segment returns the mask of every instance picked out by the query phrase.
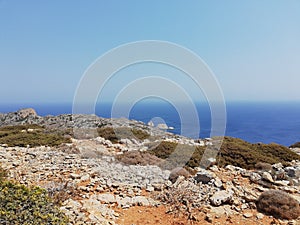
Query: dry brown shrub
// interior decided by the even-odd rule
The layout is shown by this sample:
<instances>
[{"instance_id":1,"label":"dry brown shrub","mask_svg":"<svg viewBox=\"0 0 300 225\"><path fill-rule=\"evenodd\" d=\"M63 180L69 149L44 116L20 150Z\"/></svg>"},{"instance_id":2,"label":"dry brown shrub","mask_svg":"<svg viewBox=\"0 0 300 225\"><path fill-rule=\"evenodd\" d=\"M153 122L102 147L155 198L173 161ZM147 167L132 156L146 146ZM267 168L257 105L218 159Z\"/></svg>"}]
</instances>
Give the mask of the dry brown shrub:
<instances>
[{"instance_id":1,"label":"dry brown shrub","mask_svg":"<svg viewBox=\"0 0 300 225\"><path fill-rule=\"evenodd\" d=\"M177 179L179 176L183 176L183 177L187 178L191 175L190 174L186 169L181 167L176 167L178 168L173 169L170 174L169 176L169 180L173 183L175 183Z\"/></svg>"},{"instance_id":2,"label":"dry brown shrub","mask_svg":"<svg viewBox=\"0 0 300 225\"><path fill-rule=\"evenodd\" d=\"M299 202L285 192L277 190L271 190L263 193L261 195L258 199L256 204L257 206L258 211L262 212L268 215L270 215L276 218L285 219L296 219L300 216L300 211Z\"/></svg>"},{"instance_id":3,"label":"dry brown shrub","mask_svg":"<svg viewBox=\"0 0 300 225\"><path fill-rule=\"evenodd\" d=\"M135 150L136 151L132 151L126 152L123 154L117 156L116 158L121 162L128 165L156 165L160 164L163 160L159 158L154 155L148 153Z\"/></svg>"},{"instance_id":4,"label":"dry brown shrub","mask_svg":"<svg viewBox=\"0 0 300 225\"><path fill-rule=\"evenodd\" d=\"M55 204L60 205L65 201L71 198L79 196L79 193L74 184L70 183L67 180L66 182L62 181L52 181L42 185L44 189L46 189L48 193L48 196L52 199Z\"/></svg>"},{"instance_id":5,"label":"dry brown shrub","mask_svg":"<svg viewBox=\"0 0 300 225\"><path fill-rule=\"evenodd\" d=\"M272 171L272 165L269 163L261 162L259 162L255 164L255 169L265 171Z\"/></svg>"}]
</instances>

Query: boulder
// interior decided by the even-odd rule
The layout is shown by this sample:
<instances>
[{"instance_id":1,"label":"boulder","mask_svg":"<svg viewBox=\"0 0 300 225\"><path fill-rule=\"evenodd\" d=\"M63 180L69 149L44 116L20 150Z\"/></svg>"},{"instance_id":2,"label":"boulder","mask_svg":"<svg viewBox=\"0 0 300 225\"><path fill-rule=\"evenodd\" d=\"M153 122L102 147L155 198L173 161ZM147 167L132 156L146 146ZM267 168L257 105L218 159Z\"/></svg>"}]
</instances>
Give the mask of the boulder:
<instances>
[{"instance_id":1,"label":"boulder","mask_svg":"<svg viewBox=\"0 0 300 225\"><path fill-rule=\"evenodd\" d=\"M197 183L202 182L204 184L206 184L210 182L210 181L216 177L216 175L214 173L203 169L204 170L202 170L198 172L197 173L194 178Z\"/></svg>"},{"instance_id":2,"label":"boulder","mask_svg":"<svg viewBox=\"0 0 300 225\"><path fill-rule=\"evenodd\" d=\"M300 177L300 170L299 168L291 167L286 167L285 170L288 176L291 177Z\"/></svg>"},{"instance_id":3,"label":"boulder","mask_svg":"<svg viewBox=\"0 0 300 225\"><path fill-rule=\"evenodd\" d=\"M23 119L24 119L30 116L36 117L37 115L36 111L35 110L31 108L26 108L28 109L22 109L17 112L18 117L19 117Z\"/></svg>"},{"instance_id":4,"label":"boulder","mask_svg":"<svg viewBox=\"0 0 300 225\"><path fill-rule=\"evenodd\" d=\"M221 191L217 191L210 199L212 205L215 206L219 206L225 203L227 203L231 201L233 197L233 193L231 191L227 191L223 190Z\"/></svg>"},{"instance_id":5,"label":"boulder","mask_svg":"<svg viewBox=\"0 0 300 225\"><path fill-rule=\"evenodd\" d=\"M107 203L107 204L110 203L115 203L116 201L115 196L113 194L105 193L103 194L101 194L97 196L97 198L100 202Z\"/></svg>"},{"instance_id":6,"label":"boulder","mask_svg":"<svg viewBox=\"0 0 300 225\"><path fill-rule=\"evenodd\" d=\"M262 174L262 178L267 181L271 183L274 183L274 181L270 173L266 172L263 172Z\"/></svg>"}]
</instances>

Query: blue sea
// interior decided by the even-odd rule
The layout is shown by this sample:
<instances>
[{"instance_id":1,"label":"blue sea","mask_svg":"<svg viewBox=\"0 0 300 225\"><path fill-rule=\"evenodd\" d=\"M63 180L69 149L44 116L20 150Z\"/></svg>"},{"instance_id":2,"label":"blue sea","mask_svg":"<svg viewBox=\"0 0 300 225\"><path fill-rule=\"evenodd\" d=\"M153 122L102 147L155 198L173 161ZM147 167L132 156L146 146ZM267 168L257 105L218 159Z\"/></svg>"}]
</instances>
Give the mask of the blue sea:
<instances>
[{"instance_id":1,"label":"blue sea","mask_svg":"<svg viewBox=\"0 0 300 225\"><path fill-rule=\"evenodd\" d=\"M272 142L288 146L296 142L300 141L300 103L291 102L279 103L256 103L252 102L244 103L231 102L226 103L227 119L226 131L225 135L240 138L252 143L260 142L267 143ZM194 124L186 120L184 126L181 122L180 117L174 106L166 102L145 102L141 101L133 106L130 111L129 118L147 123L154 118L161 118L170 128L170 126L175 128L169 131L180 135L182 126L193 128ZM30 107L35 109L39 115L57 115L61 114L72 113L72 104L13 104L9 105L0 105L0 113L16 111L21 108L26 108ZM208 103L197 103L197 111L200 124L200 138L210 137L211 125L211 112ZM109 118L111 117L111 104L107 103L102 103L97 105L95 111L98 116ZM186 135L195 138L195 133L189 133Z\"/></svg>"}]
</instances>

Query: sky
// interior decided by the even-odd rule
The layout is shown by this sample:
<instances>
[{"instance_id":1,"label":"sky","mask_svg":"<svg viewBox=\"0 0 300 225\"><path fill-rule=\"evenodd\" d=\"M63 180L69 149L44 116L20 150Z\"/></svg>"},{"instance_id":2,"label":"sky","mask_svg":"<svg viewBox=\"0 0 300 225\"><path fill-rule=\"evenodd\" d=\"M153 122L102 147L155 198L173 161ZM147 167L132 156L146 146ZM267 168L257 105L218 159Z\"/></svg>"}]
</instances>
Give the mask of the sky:
<instances>
[{"instance_id":1,"label":"sky","mask_svg":"<svg viewBox=\"0 0 300 225\"><path fill-rule=\"evenodd\" d=\"M50 1L30 0L25 1L11 0L0 0L0 75L1 79L0 100L1 104L22 103L57 103L72 102L85 72L94 61L112 49L127 43L146 40L157 40L174 43L190 50L199 56L208 66L215 76L224 95L225 101L300 101L300 0L257 0L241 1L235 0L221 1L209 0L186 1L168 0L162 1L118 0L62 1L54 0ZM145 68L132 66L120 72L106 85L99 96L102 100L111 101L129 83L143 76L153 75L162 76L174 81L197 101L202 92L185 76L181 74L176 79L171 69L160 69L157 65L152 71L148 63Z\"/></svg>"}]
</instances>

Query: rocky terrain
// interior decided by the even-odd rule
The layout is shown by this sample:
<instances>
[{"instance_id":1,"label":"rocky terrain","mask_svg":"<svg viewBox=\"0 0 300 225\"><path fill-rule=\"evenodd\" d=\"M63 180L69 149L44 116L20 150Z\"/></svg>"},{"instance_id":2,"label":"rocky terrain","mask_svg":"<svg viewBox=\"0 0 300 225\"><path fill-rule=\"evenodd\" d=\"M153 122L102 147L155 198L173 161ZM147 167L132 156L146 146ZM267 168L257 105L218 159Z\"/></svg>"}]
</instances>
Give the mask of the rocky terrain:
<instances>
[{"instance_id":1,"label":"rocky terrain","mask_svg":"<svg viewBox=\"0 0 300 225\"><path fill-rule=\"evenodd\" d=\"M195 167L182 169L178 168L165 168L160 166L164 159L146 154L157 141L159 136L159 141L199 147L209 146L213 144L212 140L194 140L165 132L137 121L129 121L125 119L105 119L94 116L82 115L68 115L39 117L32 108L13 113L0 114L0 127L15 126L22 124L36 124L41 125L45 128L45 132L52 132L60 130L60 134L69 139L68 143L64 143L54 146L11 146L7 143L0 143L0 164L8 173L8 179L14 180L27 186L39 186L47 190L49 194L69 218L71 224L213 224L300 224L298 217L300 213L299 203L300 199L300 161L282 158L283 162L272 163L258 162L252 170L230 165L219 166L217 161L212 161L212 165L208 168ZM97 135L93 130L106 127L124 127L141 130L145 133L137 133L141 138L120 136L117 142ZM276 199L271 201L263 201L262 194L270 190L278 190L283 191L271 195L283 199L279 194L286 193L292 198L283 203ZM70 130L74 127L80 130L80 135L76 136ZM132 152L130 160L121 160L128 152ZM29 134L35 130L31 128L21 132ZM135 162L137 157L142 157L144 161ZM294 198L297 205L288 205ZM276 207L281 209L276 212Z\"/></svg>"}]
</instances>

